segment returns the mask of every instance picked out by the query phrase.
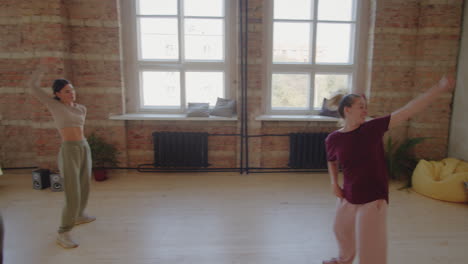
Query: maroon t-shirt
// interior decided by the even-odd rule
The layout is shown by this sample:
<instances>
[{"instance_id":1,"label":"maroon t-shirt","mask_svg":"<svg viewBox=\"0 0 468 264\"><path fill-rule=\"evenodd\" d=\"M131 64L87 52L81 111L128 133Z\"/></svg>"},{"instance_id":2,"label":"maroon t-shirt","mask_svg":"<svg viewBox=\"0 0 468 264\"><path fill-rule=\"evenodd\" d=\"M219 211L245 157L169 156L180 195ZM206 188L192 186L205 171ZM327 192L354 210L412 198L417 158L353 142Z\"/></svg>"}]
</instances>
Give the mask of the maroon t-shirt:
<instances>
[{"instance_id":1,"label":"maroon t-shirt","mask_svg":"<svg viewBox=\"0 0 468 264\"><path fill-rule=\"evenodd\" d=\"M384 154L383 135L388 129L391 115L383 116L366 122L353 131L345 132L333 131L325 140L327 152L327 160L332 161L338 160L344 174L343 194L345 199L352 204L361 204L370 202L381 199L388 200L388 178L387 167Z\"/></svg>"}]
</instances>

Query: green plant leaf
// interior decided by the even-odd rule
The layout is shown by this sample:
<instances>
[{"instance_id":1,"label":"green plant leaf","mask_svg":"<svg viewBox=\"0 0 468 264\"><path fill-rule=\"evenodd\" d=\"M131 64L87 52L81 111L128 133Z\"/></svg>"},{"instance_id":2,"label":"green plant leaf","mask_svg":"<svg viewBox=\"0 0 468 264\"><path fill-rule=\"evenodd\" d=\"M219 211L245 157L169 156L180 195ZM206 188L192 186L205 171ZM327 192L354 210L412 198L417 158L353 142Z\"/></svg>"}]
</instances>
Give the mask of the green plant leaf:
<instances>
[{"instance_id":1,"label":"green plant leaf","mask_svg":"<svg viewBox=\"0 0 468 264\"><path fill-rule=\"evenodd\" d=\"M90 146L92 158L93 168L116 167L119 163L117 156L119 153L114 145L108 143L102 138L93 133L86 138Z\"/></svg>"},{"instance_id":2,"label":"green plant leaf","mask_svg":"<svg viewBox=\"0 0 468 264\"><path fill-rule=\"evenodd\" d=\"M410 138L406 139L403 143L399 144L393 141L391 137L389 137L386 143L385 155L387 163L387 166L389 177L394 180L405 181L407 182L403 188L411 187L411 177L412 173L418 162L418 160L412 152L413 148L428 138L424 138L426 137Z\"/></svg>"}]
</instances>

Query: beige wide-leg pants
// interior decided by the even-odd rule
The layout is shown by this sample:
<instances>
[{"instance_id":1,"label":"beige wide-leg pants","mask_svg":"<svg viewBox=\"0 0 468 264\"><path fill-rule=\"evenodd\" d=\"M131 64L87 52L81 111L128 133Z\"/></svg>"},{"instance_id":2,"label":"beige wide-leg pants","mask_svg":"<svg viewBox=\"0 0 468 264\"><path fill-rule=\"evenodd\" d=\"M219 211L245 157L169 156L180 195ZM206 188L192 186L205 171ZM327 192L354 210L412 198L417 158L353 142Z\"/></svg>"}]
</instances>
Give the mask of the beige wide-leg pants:
<instances>
[{"instance_id":1,"label":"beige wide-leg pants","mask_svg":"<svg viewBox=\"0 0 468 264\"><path fill-rule=\"evenodd\" d=\"M62 213L61 225L58 231L60 233L70 231L74 226L77 217L82 215L86 207L89 194L89 184L91 173L92 164L90 148L86 140L80 141L63 141L60 149L58 161L59 169L64 181L65 204Z\"/></svg>"}]
</instances>

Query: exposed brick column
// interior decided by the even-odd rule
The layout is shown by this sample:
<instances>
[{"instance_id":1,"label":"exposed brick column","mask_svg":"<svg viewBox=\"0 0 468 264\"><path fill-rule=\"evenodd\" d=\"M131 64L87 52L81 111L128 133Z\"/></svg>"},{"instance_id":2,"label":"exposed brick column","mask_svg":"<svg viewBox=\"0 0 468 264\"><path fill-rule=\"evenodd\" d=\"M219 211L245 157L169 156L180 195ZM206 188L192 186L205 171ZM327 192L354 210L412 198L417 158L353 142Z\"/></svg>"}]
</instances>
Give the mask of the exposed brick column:
<instances>
[{"instance_id":1,"label":"exposed brick column","mask_svg":"<svg viewBox=\"0 0 468 264\"><path fill-rule=\"evenodd\" d=\"M264 86L263 77L265 73L265 68L267 61L265 60L264 45L264 24L263 15L264 13L262 0L255 0L251 1L248 1L248 45L247 65L248 69L247 96L248 100L247 105L247 123L249 135L257 135L262 133L262 121L256 121L255 118L263 113L264 105L267 99L262 96L264 94L263 90ZM254 138L250 138L248 143L249 149L249 167L257 167L262 166L261 162L262 156L262 137L256 137Z\"/></svg>"},{"instance_id":2,"label":"exposed brick column","mask_svg":"<svg viewBox=\"0 0 468 264\"><path fill-rule=\"evenodd\" d=\"M420 10L418 18L417 47L417 55L415 63L415 96L425 91L439 80L444 73L455 75L460 35L463 1L424 0L420 2ZM410 137L431 137L422 144L416 147L416 153L421 157L438 160L444 158L447 154L451 109L452 93L446 93L434 103L424 112L416 116L411 120L408 135Z\"/></svg>"},{"instance_id":3,"label":"exposed brick column","mask_svg":"<svg viewBox=\"0 0 468 264\"><path fill-rule=\"evenodd\" d=\"M414 82L414 71L416 54L419 7L418 1L409 1L405 0L397 1L385 1L377 0L372 3L375 7L375 20L371 29L372 34L370 35L372 52L370 58L371 69L370 82L370 97L369 114L376 117L386 115L403 106L413 98ZM388 132L386 136L390 136L395 140L399 141L407 137L407 129L408 123L403 125Z\"/></svg>"}]
</instances>

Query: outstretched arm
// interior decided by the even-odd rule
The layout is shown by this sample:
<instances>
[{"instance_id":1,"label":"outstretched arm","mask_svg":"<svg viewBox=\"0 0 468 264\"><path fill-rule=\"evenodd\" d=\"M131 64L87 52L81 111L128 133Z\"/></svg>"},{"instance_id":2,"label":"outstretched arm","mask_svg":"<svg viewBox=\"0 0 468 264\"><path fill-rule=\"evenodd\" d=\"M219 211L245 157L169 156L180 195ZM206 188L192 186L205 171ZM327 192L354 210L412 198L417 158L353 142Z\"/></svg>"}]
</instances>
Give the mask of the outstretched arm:
<instances>
[{"instance_id":1,"label":"outstretched arm","mask_svg":"<svg viewBox=\"0 0 468 264\"><path fill-rule=\"evenodd\" d=\"M390 129L406 121L417 113L421 111L427 107L431 103L435 101L439 96L445 92L452 91L455 85L454 79L449 77L443 76L439 82L424 93L418 97L414 99L408 103L403 107L397 110L392 113L389 125L389 129Z\"/></svg>"}]
</instances>

